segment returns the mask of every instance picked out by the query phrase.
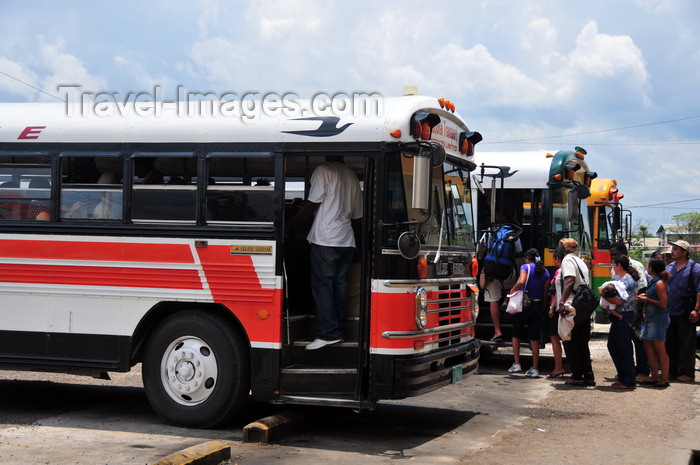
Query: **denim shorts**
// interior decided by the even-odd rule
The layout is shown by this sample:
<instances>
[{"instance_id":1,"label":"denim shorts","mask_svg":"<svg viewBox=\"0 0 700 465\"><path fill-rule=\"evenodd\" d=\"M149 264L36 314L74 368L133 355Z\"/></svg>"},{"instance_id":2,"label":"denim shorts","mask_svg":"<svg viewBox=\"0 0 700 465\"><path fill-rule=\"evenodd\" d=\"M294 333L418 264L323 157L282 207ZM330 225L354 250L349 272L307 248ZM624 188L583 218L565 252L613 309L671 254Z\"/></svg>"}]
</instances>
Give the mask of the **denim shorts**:
<instances>
[{"instance_id":1,"label":"denim shorts","mask_svg":"<svg viewBox=\"0 0 700 465\"><path fill-rule=\"evenodd\" d=\"M669 314L665 311L659 312L647 312L645 314L645 321L642 333L642 339L662 342L666 340L666 332L670 322Z\"/></svg>"}]
</instances>

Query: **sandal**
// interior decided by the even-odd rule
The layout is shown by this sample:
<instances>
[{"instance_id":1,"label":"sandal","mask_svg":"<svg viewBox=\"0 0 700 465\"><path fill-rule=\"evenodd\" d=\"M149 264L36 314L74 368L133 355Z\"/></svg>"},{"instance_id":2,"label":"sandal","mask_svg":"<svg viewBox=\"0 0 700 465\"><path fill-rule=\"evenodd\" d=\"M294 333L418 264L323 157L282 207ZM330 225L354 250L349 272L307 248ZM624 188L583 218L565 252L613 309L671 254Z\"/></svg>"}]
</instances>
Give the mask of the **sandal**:
<instances>
[{"instance_id":1,"label":"sandal","mask_svg":"<svg viewBox=\"0 0 700 465\"><path fill-rule=\"evenodd\" d=\"M661 383L662 382L658 382L654 384L653 383L653 387L660 388L666 388L670 386L669 382Z\"/></svg>"},{"instance_id":2,"label":"sandal","mask_svg":"<svg viewBox=\"0 0 700 465\"><path fill-rule=\"evenodd\" d=\"M584 386L585 384L584 380L570 379L565 382L566 385L577 386Z\"/></svg>"},{"instance_id":3,"label":"sandal","mask_svg":"<svg viewBox=\"0 0 700 465\"><path fill-rule=\"evenodd\" d=\"M562 378L565 373L566 372L560 372L558 373L551 373L546 376L546 378L551 379L558 378Z\"/></svg>"},{"instance_id":4,"label":"sandal","mask_svg":"<svg viewBox=\"0 0 700 465\"><path fill-rule=\"evenodd\" d=\"M633 390L637 388L634 386L628 386L618 382L611 384L612 389L613 388L618 389L626 389Z\"/></svg>"}]
</instances>

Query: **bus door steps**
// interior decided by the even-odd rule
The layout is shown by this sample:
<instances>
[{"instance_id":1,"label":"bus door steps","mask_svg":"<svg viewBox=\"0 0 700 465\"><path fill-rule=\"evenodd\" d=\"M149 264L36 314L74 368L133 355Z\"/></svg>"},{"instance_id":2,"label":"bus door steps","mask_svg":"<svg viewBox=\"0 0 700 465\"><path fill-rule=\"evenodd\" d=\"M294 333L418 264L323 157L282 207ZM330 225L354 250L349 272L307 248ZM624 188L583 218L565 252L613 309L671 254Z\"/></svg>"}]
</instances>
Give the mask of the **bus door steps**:
<instances>
[{"instance_id":1,"label":"bus door steps","mask_svg":"<svg viewBox=\"0 0 700 465\"><path fill-rule=\"evenodd\" d=\"M358 342L350 340L341 342L323 347L315 350L306 350L306 346L312 342L313 338L295 341L291 347L291 356L284 358L284 366L297 365L302 364L322 368L329 366L356 366L358 359Z\"/></svg>"},{"instance_id":2,"label":"bus door steps","mask_svg":"<svg viewBox=\"0 0 700 465\"><path fill-rule=\"evenodd\" d=\"M308 395L287 395L283 394L271 402L278 404L289 404L312 405L317 405L337 407L345 407L359 409L363 406L362 402L355 399L351 394L339 396L323 395L318 395L314 396Z\"/></svg>"},{"instance_id":3,"label":"bus door steps","mask_svg":"<svg viewBox=\"0 0 700 465\"><path fill-rule=\"evenodd\" d=\"M321 367L301 365L294 365L281 370L282 374L317 374L334 375L353 374L357 373L357 369L354 367L341 366L329 367Z\"/></svg>"},{"instance_id":4,"label":"bus door steps","mask_svg":"<svg viewBox=\"0 0 700 465\"><path fill-rule=\"evenodd\" d=\"M288 343L292 341L296 341L311 337L315 334L315 315L291 315L285 318L285 339ZM357 340L359 336L359 317L353 316L347 316L345 319L345 331L346 339L351 340Z\"/></svg>"},{"instance_id":5,"label":"bus door steps","mask_svg":"<svg viewBox=\"0 0 700 465\"><path fill-rule=\"evenodd\" d=\"M282 394L297 395L301 394L310 395L350 396L354 393L357 377L357 370L355 366L339 365L321 367L313 365L297 364L281 369L281 390Z\"/></svg>"}]
</instances>

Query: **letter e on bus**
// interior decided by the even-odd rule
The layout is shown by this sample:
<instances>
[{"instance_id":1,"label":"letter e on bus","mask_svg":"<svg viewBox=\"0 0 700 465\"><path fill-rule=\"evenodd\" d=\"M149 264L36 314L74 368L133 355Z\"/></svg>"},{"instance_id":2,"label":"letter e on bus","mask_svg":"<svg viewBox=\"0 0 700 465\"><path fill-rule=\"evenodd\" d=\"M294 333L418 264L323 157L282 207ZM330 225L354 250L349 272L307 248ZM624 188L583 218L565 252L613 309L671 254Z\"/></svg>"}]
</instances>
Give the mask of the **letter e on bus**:
<instances>
[{"instance_id":1,"label":"letter e on bus","mask_svg":"<svg viewBox=\"0 0 700 465\"><path fill-rule=\"evenodd\" d=\"M18 138L18 140L29 139L38 139L41 132L47 126L27 126L21 133Z\"/></svg>"}]
</instances>

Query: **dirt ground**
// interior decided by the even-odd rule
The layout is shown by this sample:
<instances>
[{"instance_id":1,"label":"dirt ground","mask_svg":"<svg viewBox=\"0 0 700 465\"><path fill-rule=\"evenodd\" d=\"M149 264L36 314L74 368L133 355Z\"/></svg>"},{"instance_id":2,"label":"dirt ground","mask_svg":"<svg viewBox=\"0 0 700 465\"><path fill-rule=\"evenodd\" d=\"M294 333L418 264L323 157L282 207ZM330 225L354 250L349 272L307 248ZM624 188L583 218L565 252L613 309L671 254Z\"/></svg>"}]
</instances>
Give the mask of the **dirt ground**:
<instances>
[{"instance_id":1,"label":"dirt ground","mask_svg":"<svg viewBox=\"0 0 700 465\"><path fill-rule=\"evenodd\" d=\"M640 386L635 390L617 390L609 386L615 381L616 371L606 348L607 333L596 333L590 344L597 387L572 387L564 384L564 379L550 380L555 388L535 407L530 409L529 414L519 427L506 429L489 447L463 457L459 463L496 464L500 465L514 463L520 459L530 462L556 464L688 464L692 449L700 450L700 384L672 382L668 389ZM530 365L530 361L525 358L523 370Z\"/></svg>"}]
</instances>

